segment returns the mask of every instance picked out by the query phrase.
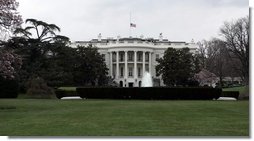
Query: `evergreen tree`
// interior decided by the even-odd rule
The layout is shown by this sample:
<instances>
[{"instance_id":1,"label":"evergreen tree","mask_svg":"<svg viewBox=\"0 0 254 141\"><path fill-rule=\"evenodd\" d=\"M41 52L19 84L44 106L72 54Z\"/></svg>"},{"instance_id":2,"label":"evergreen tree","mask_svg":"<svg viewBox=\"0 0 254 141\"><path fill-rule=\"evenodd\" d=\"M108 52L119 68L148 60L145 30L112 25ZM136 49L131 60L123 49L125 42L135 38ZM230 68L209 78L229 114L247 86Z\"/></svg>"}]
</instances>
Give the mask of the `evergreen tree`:
<instances>
[{"instance_id":1,"label":"evergreen tree","mask_svg":"<svg viewBox=\"0 0 254 141\"><path fill-rule=\"evenodd\" d=\"M86 85L91 85L93 86L98 85L100 86L106 84L108 79L107 74L108 74L108 70L105 63L103 58L102 55L100 55L96 47L92 47L92 45L90 45L87 47L79 46L77 49L78 58L77 59L75 70L75 79L79 84Z\"/></svg>"},{"instance_id":2,"label":"evergreen tree","mask_svg":"<svg viewBox=\"0 0 254 141\"><path fill-rule=\"evenodd\" d=\"M191 51L187 48L180 49L168 48L165 52L163 58L161 58L157 60L159 64L159 65L156 66L157 77L158 75L162 75L162 78L164 82L167 86L183 86L187 85L191 82L193 77L195 73L195 69L196 69L192 53L189 52Z\"/></svg>"}]
</instances>

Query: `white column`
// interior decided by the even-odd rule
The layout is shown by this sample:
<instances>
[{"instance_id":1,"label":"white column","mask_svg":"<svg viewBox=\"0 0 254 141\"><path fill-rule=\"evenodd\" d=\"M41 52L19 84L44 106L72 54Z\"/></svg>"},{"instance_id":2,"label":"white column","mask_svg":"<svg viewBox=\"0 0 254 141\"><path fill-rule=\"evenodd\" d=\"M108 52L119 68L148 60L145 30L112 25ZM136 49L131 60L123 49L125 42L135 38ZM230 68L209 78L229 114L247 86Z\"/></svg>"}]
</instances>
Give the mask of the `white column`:
<instances>
[{"instance_id":1,"label":"white column","mask_svg":"<svg viewBox=\"0 0 254 141\"><path fill-rule=\"evenodd\" d=\"M116 79L119 79L119 52L117 50L116 55Z\"/></svg>"},{"instance_id":2,"label":"white column","mask_svg":"<svg viewBox=\"0 0 254 141\"><path fill-rule=\"evenodd\" d=\"M125 76L124 74L125 77L123 78L127 79L128 77L128 70L127 72L128 68L127 69L128 65L127 61L128 57L127 59L128 51L125 51Z\"/></svg>"},{"instance_id":3,"label":"white column","mask_svg":"<svg viewBox=\"0 0 254 141\"><path fill-rule=\"evenodd\" d=\"M134 79L137 79L137 51L134 51Z\"/></svg>"},{"instance_id":4,"label":"white column","mask_svg":"<svg viewBox=\"0 0 254 141\"><path fill-rule=\"evenodd\" d=\"M142 77L145 72L145 52L143 52L143 72Z\"/></svg>"},{"instance_id":5,"label":"white column","mask_svg":"<svg viewBox=\"0 0 254 141\"><path fill-rule=\"evenodd\" d=\"M152 76L151 68L152 64L152 54L153 53L149 52L149 72Z\"/></svg>"},{"instance_id":6,"label":"white column","mask_svg":"<svg viewBox=\"0 0 254 141\"><path fill-rule=\"evenodd\" d=\"M113 77L113 55L112 54L114 53L110 52L109 51L110 55L110 69L109 67L110 72L110 76Z\"/></svg>"}]
</instances>

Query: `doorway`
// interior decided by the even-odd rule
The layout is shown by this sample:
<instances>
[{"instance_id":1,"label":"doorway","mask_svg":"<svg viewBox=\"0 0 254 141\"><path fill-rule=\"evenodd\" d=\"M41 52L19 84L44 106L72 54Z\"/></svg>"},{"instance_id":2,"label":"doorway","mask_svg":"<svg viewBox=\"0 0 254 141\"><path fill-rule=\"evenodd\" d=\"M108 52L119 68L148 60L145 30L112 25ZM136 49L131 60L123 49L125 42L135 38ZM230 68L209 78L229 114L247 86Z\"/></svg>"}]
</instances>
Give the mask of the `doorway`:
<instances>
[{"instance_id":1,"label":"doorway","mask_svg":"<svg viewBox=\"0 0 254 141\"><path fill-rule=\"evenodd\" d=\"M133 84L135 83L129 83L129 87L133 87Z\"/></svg>"}]
</instances>

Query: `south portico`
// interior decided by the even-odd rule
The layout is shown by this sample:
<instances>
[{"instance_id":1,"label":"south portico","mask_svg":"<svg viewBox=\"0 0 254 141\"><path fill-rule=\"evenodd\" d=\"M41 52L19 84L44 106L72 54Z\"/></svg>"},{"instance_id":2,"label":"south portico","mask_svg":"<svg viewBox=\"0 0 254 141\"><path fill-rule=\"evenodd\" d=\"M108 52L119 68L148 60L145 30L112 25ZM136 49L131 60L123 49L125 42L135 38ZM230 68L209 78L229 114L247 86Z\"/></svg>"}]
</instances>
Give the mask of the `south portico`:
<instances>
[{"instance_id":1,"label":"south portico","mask_svg":"<svg viewBox=\"0 0 254 141\"><path fill-rule=\"evenodd\" d=\"M146 49L137 47L133 47L129 46L129 47L119 49L109 49L108 51L110 63L109 64L109 73L112 78L121 86L119 87L140 87L142 83L142 77L145 71L146 72L152 72L152 58L153 50L151 49Z\"/></svg>"}]
</instances>

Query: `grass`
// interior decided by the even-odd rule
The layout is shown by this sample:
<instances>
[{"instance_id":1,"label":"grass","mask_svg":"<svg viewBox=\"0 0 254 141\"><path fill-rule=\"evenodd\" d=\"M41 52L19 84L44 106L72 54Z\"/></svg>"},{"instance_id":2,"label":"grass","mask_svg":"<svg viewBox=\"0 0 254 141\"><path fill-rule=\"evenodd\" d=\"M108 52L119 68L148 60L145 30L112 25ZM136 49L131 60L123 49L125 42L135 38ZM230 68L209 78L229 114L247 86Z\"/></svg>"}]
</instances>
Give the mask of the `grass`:
<instances>
[{"instance_id":1,"label":"grass","mask_svg":"<svg viewBox=\"0 0 254 141\"><path fill-rule=\"evenodd\" d=\"M48 100L44 99L0 99L0 135L9 136L249 136L249 101L164 101L120 100L60 100L52 99Z\"/></svg>"},{"instance_id":2,"label":"grass","mask_svg":"<svg viewBox=\"0 0 254 141\"><path fill-rule=\"evenodd\" d=\"M248 98L249 96L249 87L247 86L242 86L240 87L236 87L228 88L224 88L223 91L239 91L239 95L240 99L250 99Z\"/></svg>"},{"instance_id":3,"label":"grass","mask_svg":"<svg viewBox=\"0 0 254 141\"><path fill-rule=\"evenodd\" d=\"M239 91L240 94L246 92L248 90L248 86L243 86L239 87L235 87L229 88L224 88L223 91Z\"/></svg>"},{"instance_id":4,"label":"grass","mask_svg":"<svg viewBox=\"0 0 254 141\"><path fill-rule=\"evenodd\" d=\"M76 87L60 87L57 89L68 91L76 91Z\"/></svg>"}]
</instances>

